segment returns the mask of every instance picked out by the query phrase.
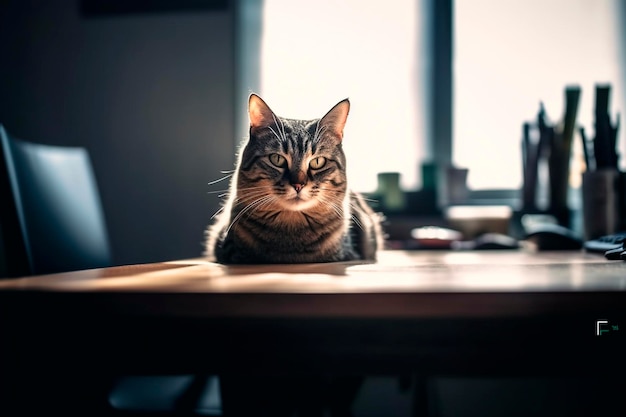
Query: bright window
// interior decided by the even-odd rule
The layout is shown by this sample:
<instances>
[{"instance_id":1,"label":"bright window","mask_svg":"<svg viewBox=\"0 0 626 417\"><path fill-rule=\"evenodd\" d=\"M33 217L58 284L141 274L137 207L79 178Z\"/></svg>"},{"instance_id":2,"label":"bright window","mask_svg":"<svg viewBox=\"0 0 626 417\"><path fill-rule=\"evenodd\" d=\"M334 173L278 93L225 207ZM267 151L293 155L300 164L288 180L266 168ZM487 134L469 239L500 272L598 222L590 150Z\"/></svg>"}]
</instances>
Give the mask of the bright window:
<instances>
[{"instance_id":1,"label":"bright window","mask_svg":"<svg viewBox=\"0 0 626 417\"><path fill-rule=\"evenodd\" d=\"M624 99L619 62L619 35L618 30L619 0L457 0L454 4L454 127L453 160L456 165L469 168L468 183L473 188L516 188L520 186L522 174L520 148L523 121L534 122L540 101L544 102L547 113L553 123L559 122L564 112L564 90L567 85L578 84L582 90L578 111L578 123L586 127L587 137L593 137L593 120L596 82L612 84L611 106L613 121L617 111L624 115ZM575 164L582 159L580 139L575 136ZM579 162L573 169L583 169ZM624 129L620 129L622 139Z\"/></svg>"},{"instance_id":2,"label":"bright window","mask_svg":"<svg viewBox=\"0 0 626 417\"><path fill-rule=\"evenodd\" d=\"M279 116L310 119L321 117L336 103L349 96L351 102L351 109L345 133L344 146L348 159L348 172L351 188L363 191L375 190L377 173L387 171L401 172L403 186L414 189L417 185L417 174L423 151L419 143L423 143L419 127L423 125L417 80L419 46L417 28L417 3L413 0L396 0L384 3L358 0L319 0L315 1L265 0L262 19L260 94Z\"/></svg>"}]
</instances>

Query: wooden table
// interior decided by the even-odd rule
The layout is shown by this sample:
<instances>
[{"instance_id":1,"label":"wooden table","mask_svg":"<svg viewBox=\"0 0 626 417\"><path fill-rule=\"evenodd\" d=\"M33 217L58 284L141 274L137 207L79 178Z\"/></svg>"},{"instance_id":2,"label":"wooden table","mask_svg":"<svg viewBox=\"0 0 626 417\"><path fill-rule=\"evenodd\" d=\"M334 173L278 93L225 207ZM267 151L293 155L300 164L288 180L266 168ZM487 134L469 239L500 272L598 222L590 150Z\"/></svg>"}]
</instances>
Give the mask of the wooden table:
<instances>
[{"instance_id":1,"label":"wooden table","mask_svg":"<svg viewBox=\"0 0 626 417\"><path fill-rule=\"evenodd\" d=\"M94 375L139 374L189 373L310 375L315 374L382 374L419 373L423 375L588 375L611 378L622 376L626 370L626 262L605 260L602 256L580 252L554 252L536 253L517 251L451 252L443 251L415 252L390 251L381 253L376 264L351 263L249 266L224 266L196 260L119 267L0 281L0 378L13 397L24 399L22 389L36 373L63 374L66 380L97 380Z\"/></svg>"}]
</instances>

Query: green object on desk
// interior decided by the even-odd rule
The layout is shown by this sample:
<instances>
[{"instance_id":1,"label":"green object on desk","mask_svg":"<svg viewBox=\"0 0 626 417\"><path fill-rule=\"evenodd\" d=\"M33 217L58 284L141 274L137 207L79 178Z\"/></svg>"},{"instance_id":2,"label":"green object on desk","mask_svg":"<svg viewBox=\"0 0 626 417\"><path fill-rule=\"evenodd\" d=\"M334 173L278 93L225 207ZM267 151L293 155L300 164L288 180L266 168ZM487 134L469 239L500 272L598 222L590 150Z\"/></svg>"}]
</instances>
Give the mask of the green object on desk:
<instances>
[{"instance_id":1,"label":"green object on desk","mask_svg":"<svg viewBox=\"0 0 626 417\"><path fill-rule=\"evenodd\" d=\"M396 172L378 173L378 187L375 193L380 197L383 211L399 212L404 210L406 206L406 201L405 196L400 186L400 174Z\"/></svg>"}]
</instances>

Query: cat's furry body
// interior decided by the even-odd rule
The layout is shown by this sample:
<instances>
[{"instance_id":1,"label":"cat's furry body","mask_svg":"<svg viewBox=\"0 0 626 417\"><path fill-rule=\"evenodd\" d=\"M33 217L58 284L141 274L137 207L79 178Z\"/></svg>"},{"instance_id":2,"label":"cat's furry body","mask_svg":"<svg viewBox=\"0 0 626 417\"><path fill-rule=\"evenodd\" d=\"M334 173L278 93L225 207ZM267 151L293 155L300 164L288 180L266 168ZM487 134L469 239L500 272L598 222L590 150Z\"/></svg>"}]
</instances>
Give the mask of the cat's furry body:
<instances>
[{"instance_id":1,"label":"cat's furry body","mask_svg":"<svg viewBox=\"0 0 626 417\"><path fill-rule=\"evenodd\" d=\"M383 242L379 216L373 212L359 194L349 191L345 172L346 162L342 148L343 130L349 110L349 103L347 99L334 106L323 118L310 121L287 119L276 116L260 97L253 94L249 98L250 137L240 153L235 173L232 178L228 200L213 224L207 231L206 255L212 260L228 264L330 262L362 259L374 260Z\"/></svg>"}]
</instances>

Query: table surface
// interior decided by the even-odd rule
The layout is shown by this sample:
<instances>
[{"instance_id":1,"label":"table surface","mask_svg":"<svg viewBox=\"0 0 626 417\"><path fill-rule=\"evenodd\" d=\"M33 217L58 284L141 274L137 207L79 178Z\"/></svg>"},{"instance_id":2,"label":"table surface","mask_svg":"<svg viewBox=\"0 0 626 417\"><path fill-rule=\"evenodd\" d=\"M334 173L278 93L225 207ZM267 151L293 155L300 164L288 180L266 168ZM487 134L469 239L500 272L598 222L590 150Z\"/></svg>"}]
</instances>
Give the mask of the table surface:
<instances>
[{"instance_id":1,"label":"table surface","mask_svg":"<svg viewBox=\"0 0 626 417\"><path fill-rule=\"evenodd\" d=\"M204 293L229 292L330 293L373 292L397 292L558 291L620 291L626 289L626 262L608 261L602 256L577 251L530 252L524 251L496 250L492 251L382 251L375 263L350 262L279 265L240 265L228 266L195 259L149 264L132 265L39 276L0 281L0 290L37 290L89 292L96 291L139 292L197 292Z\"/></svg>"},{"instance_id":2,"label":"table surface","mask_svg":"<svg viewBox=\"0 0 626 417\"><path fill-rule=\"evenodd\" d=\"M263 372L281 370L368 372L398 372L414 369L428 373L488 374L502 372L574 372L623 374L626 370L623 354L626 344L626 263L583 252L480 251L476 252L425 251L421 252L385 251L376 263L351 263L243 266L222 266L199 259L91 270L0 281L0 333L13 343L1 345L10 352L0 356L16 367L37 367L74 365L77 373L89 363L89 372L133 371L138 372ZM601 337L596 335L597 320L606 320L608 332ZM599 357L613 365L598 367Z\"/></svg>"},{"instance_id":3,"label":"table surface","mask_svg":"<svg viewBox=\"0 0 626 417\"><path fill-rule=\"evenodd\" d=\"M376 264L355 262L322 264L225 266L197 259L89 270L0 281L0 293L38 294L45 293L101 295L101 299L115 299L116 303L97 307L119 309L132 308L135 313L175 315L224 316L250 315L270 317L309 316L313 317L344 316L388 317L451 316L488 316L541 314L545 308L580 308L567 303L602 294L601 303L624 299L626 295L626 262L608 261L602 256L575 251L548 252L502 251L471 252L429 251L382 251ZM159 303L146 303L137 309L136 302L159 299Z\"/></svg>"}]
</instances>

